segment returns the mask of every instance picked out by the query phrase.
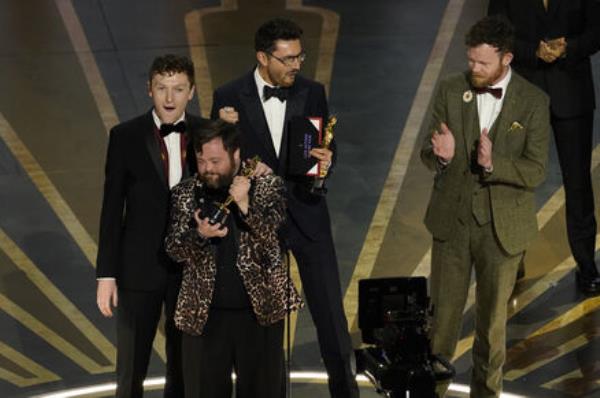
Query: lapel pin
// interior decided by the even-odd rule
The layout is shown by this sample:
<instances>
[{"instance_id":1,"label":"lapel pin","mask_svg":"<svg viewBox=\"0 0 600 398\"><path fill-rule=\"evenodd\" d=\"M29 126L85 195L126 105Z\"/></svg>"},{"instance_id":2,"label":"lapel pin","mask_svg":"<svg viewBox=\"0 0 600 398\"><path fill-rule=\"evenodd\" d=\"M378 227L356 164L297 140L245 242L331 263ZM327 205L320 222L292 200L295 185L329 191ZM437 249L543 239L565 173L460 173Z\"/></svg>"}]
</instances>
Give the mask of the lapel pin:
<instances>
[{"instance_id":1,"label":"lapel pin","mask_svg":"<svg viewBox=\"0 0 600 398\"><path fill-rule=\"evenodd\" d=\"M463 100L465 103L469 103L472 101L473 97L473 92L470 90L468 90L463 93Z\"/></svg>"}]
</instances>

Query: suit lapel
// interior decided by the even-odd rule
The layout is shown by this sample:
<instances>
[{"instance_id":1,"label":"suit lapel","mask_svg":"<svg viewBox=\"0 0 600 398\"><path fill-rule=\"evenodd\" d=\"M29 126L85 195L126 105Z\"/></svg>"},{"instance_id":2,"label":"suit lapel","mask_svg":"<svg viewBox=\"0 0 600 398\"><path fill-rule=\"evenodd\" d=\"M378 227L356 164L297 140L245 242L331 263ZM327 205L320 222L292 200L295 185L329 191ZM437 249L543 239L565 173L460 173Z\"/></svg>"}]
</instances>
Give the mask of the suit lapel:
<instances>
[{"instance_id":1,"label":"suit lapel","mask_svg":"<svg viewBox=\"0 0 600 398\"><path fill-rule=\"evenodd\" d=\"M191 166L193 166L193 162L195 162L195 154L193 150L193 145L191 141L191 137L187 131L185 134L186 143L185 148L182 149L185 151L185 158L182 164L182 176L181 181L191 176L192 174L191 170L192 170Z\"/></svg>"},{"instance_id":2,"label":"suit lapel","mask_svg":"<svg viewBox=\"0 0 600 398\"><path fill-rule=\"evenodd\" d=\"M534 4L533 8L537 17L545 23L548 16L548 13L544 7L543 0L526 0L531 2L535 3Z\"/></svg>"},{"instance_id":3,"label":"suit lapel","mask_svg":"<svg viewBox=\"0 0 600 398\"><path fill-rule=\"evenodd\" d=\"M285 167L287 163L288 133L288 129L289 121L294 117L304 115L304 111L308 94L308 88L297 85L292 86L286 105L286 111L284 119L284 126L279 159L279 174L282 175L285 173Z\"/></svg>"},{"instance_id":4,"label":"suit lapel","mask_svg":"<svg viewBox=\"0 0 600 398\"><path fill-rule=\"evenodd\" d=\"M186 143L185 148L182 149L185 151L185 160L182 164L182 180L183 180L191 176L196 167L195 166L196 162L191 133L192 127L195 122L186 112L186 130L182 138L185 137Z\"/></svg>"},{"instance_id":5,"label":"suit lapel","mask_svg":"<svg viewBox=\"0 0 600 398\"><path fill-rule=\"evenodd\" d=\"M548 3L548 12L547 10L548 18L551 19L552 19L558 8L561 1L562 0L549 0Z\"/></svg>"},{"instance_id":6,"label":"suit lapel","mask_svg":"<svg viewBox=\"0 0 600 398\"><path fill-rule=\"evenodd\" d=\"M155 127L151 112L150 111L144 121L144 125L142 126L144 139L146 144L146 148L161 182L163 187L168 188L167 176L165 174L163 163L161 159L161 151L154 132Z\"/></svg>"},{"instance_id":7,"label":"suit lapel","mask_svg":"<svg viewBox=\"0 0 600 398\"><path fill-rule=\"evenodd\" d=\"M547 11L544 7L543 0L528 0L535 2L535 9L538 16L547 23L552 20L553 16L557 11L559 7L561 0L548 0L548 7Z\"/></svg>"},{"instance_id":8,"label":"suit lapel","mask_svg":"<svg viewBox=\"0 0 600 398\"><path fill-rule=\"evenodd\" d=\"M503 104L502 105L502 109L495 123L491 133L490 138L494 145L504 145L505 140L511 124L514 120L510 120L514 117L514 110L517 105L517 101L519 86L518 78L513 71L512 76L507 88Z\"/></svg>"},{"instance_id":9,"label":"suit lapel","mask_svg":"<svg viewBox=\"0 0 600 398\"><path fill-rule=\"evenodd\" d=\"M245 86L240 93L240 100L249 122L258 139L262 144L265 150L273 159L277 159L275 150L267 123L265 118L264 111L254 79L253 73L250 73L245 81Z\"/></svg>"},{"instance_id":10,"label":"suit lapel","mask_svg":"<svg viewBox=\"0 0 600 398\"><path fill-rule=\"evenodd\" d=\"M479 130L479 122L477 108L477 100L476 95L473 91L469 89L472 96L472 100L468 102L461 98L462 106L462 113L464 130L463 133L464 144L466 152L467 159L471 160L471 154L472 144L474 140L474 136L475 132Z\"/></svg>"}]
</instances>

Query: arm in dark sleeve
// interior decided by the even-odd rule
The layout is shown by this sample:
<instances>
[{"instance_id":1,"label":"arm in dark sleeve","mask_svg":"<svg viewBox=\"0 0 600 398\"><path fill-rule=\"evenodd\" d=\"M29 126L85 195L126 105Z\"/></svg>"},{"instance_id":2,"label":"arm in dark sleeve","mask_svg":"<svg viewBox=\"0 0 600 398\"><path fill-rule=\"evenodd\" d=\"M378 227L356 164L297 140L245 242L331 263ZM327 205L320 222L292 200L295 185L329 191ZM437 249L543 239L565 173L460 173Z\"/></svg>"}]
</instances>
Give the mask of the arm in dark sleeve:
<instances>
[{"instance_id":1,"label":"arm in dark sleeve","mask_svg":"<svg viewBox=\"0 0 600 398\"><path fill-rule=\"evenodd\" d=\"M442 122L447 123L447 105L446 96L447 92L446 83L442 80L435 94L432 109L432 113L429 128L424 135L422 145L420 156L423 163L429 170L439 172L441 172L440 163L436 155L434 154L431 141L433 132L439 130ZM451 161L448 167L451 167L452 163ZM451 126L448 127L452 130Z\"/></svg>"},{"instance_id":2,"label":"arm in dark sleeve","mask_svg":"<svg viewBox=\"0 0 600 398\"><path fill-rule=\"evenodd\" d=\"M216 89L213 94L213 101L211 110L210 119L215 120L219 118L219 110L224 106L223 103L222 97Z\"/></svg>"},{"instance_id":3,"label":"arm in dark sleeve","mask_svg":"<svg viewBox=\"0 0 600 398\"><path fill-rule=\"evenodd\" d=\"M96 274L97 278L117 277L123 226L123 215L125 210L126 180L126 151L123 133L113 128L109 134L109 141L106 158L104 190L101 215Z\"/></svg>"},{"instance_id":4,"label":"arm in dark sleeve","mask_svg":"<svg viewBox=\"0 0 600 398\"><path fill-rule=\"evenodd\" d=\"M528 41L518 37L515 41L514 55L516 60L522 65L525 65L531 67L535 67L541 62L545 62L538 58L537 53L538 48L540 43L537 41Z\"/></svg>"},{"instance_id":5,"label":"arm in dark sleeve","mask_svg":"<svg viewBox=\"0 0 600 398\"><path fill-rule=\"evenodd\" d=\"M567 35L566 40L567 40L566 59L566 63L575 63L596 53L600 48L600 0L584 0L580 16L584 23L584 29L578 35Z\"/></svg>"}]
</instances>

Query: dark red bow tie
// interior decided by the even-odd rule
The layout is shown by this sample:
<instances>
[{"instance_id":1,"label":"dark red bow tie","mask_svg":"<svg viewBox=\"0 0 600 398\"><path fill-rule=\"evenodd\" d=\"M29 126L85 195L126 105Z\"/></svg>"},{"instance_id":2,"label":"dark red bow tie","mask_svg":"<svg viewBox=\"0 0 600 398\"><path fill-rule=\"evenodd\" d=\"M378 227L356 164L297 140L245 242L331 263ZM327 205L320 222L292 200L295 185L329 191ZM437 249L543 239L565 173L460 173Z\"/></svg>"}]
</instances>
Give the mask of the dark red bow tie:
<instances>
[{"instance_id":1,"label":"dark red bow tie","mask_svg":"<svg viewBox=\"0 0 600 398\"><path fill-rule=\"evenodd\" d=\"M184 121L174 124L162 124L160 127L160 131L161 137L164 137L174 132L177 133L181 133L185 132L186 128L186 125Z\"/></svg>"},{"instance_id":2,"label":"dark red bow tie","mask_svg":"<svg viewBox=\"0 0 600 398\"><path fill-rule=\"evenodd\" d=\"M489 93L492 95L497 99L501 99L503 90L502 88L484 87L477 87L473 88L473 90L476 94L480 94Z\"/></svg>"}]
</instances>

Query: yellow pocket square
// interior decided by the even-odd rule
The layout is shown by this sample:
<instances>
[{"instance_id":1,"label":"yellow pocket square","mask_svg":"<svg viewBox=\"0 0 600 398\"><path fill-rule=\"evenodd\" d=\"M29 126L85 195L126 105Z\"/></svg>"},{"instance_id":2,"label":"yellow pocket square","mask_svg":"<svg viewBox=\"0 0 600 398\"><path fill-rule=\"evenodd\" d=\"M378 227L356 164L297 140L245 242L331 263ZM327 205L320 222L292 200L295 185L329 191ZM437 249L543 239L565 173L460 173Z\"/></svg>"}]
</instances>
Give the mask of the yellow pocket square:
<instances>
[{"instance_id":1,"label":"yellow pocket square","mask_svg":"<svg viewBox=\"0 0 600 398\"><path fill-rule=\"evenodd\" d=\"M522 129L524 128L518 121L514 121L511 125L509 129L509 133L510 132Z\"/></svg>"}]
</instances>

